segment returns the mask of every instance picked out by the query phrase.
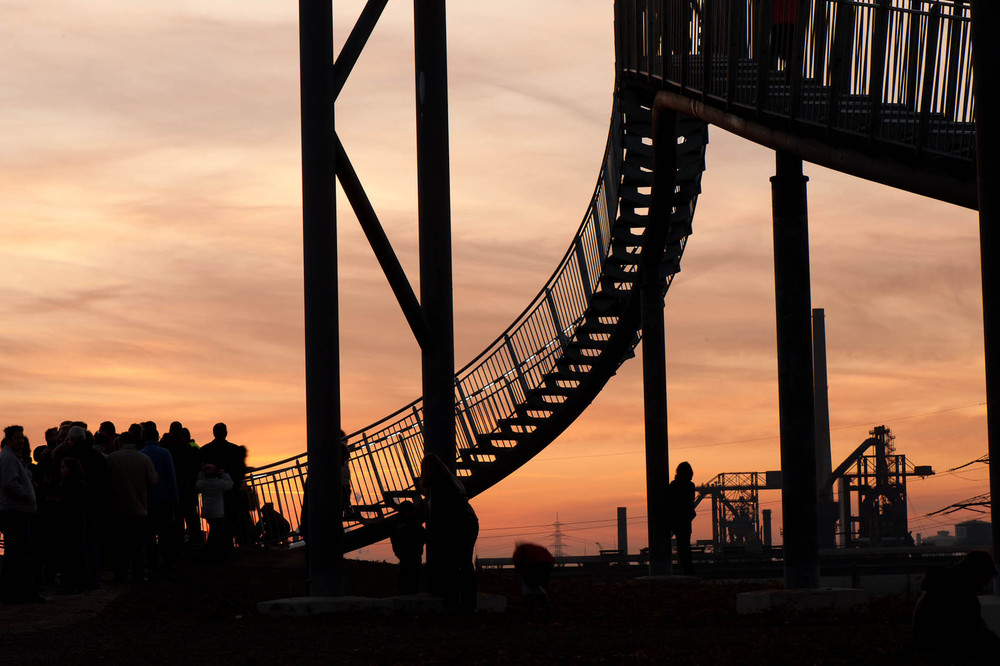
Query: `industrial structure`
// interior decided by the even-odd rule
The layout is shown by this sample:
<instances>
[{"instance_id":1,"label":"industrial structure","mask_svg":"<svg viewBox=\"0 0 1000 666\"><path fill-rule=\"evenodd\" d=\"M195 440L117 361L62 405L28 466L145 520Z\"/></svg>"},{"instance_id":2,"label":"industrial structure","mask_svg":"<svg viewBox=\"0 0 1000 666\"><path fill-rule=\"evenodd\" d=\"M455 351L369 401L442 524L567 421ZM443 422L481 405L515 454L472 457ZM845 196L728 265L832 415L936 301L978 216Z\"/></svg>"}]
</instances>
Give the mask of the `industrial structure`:
<instances>
[{"instance_id":1,"label":"industrial structure","mask_svg":"<svg viewBox=\"0 0 1000 666\"><path fill-rule=\"evenodd\" d=\"M913 476L924 477L935 474L931 466L915 466L902 454L896 452L895 438L888 427L881 425L872 429L867 438L835 469L817 482L821 492L837 487L836 501L830 506L820 506L820 531L833 530L841 547L913 545L914 541L909 529L906 479ZM761 521L760 496L761 491L781 489L783 474L779 471L724 473L697 488L696 505L708 497L711 502L714 548L718 551L736 547L754 550L770 544L772 539L769 527Z\"/></svg>"},{"instance_id":2,"label":"industrial structure","mask_svg":"<svg viewBox=\"0 0 1000 666\"><path fill-rule=\"evenodd\" d=\"M337 589L340 572L326 563L341 553L384 539L398 520L397 500L415 494L420 458L433 451L461 474L472 496L500 482L545 448L587 408L642 338L646 452L651 573L670 571L670 545L661 496L669 477L662 299L678 269L694 217L710 123L775 151L775 175L771 178L785 585L790 588L817 587L825 521L815 442L822 437L814 404L807 187L802 160L980 211L991 491L1000 487L995 449L1000 445L1000 412L993 408L1000 386L1000 271L990 259L1000 252L999 106L975 90L996 88L998 2L979 0L798 0L794 19L776 39L774 0L615 0L616 77L607 144L581 226L550 279L519 317L468 365L454 372L452 321L445 0L414 0L420 295L418 301L336 132L333 105L388 0L369 0L334 62L330 0L300 2L308 449L306 454L258 470L251 481L262 495L288 495L286 505L297 501L308 469L311 549L312 592ZM348 437L358 511L343 520L339 498L339 448L326 445L340 424L336 257L336 178L342 185L422 351L424 396ZM914 473L894 451L886 431L855 451L843 467L841 532L850 543L889 542L905 533L905 476ZM720 537L747 539L755 530L757 501L719 488ZM756 494L761 479L720 481Z\"/></svg>"}]
</instances>

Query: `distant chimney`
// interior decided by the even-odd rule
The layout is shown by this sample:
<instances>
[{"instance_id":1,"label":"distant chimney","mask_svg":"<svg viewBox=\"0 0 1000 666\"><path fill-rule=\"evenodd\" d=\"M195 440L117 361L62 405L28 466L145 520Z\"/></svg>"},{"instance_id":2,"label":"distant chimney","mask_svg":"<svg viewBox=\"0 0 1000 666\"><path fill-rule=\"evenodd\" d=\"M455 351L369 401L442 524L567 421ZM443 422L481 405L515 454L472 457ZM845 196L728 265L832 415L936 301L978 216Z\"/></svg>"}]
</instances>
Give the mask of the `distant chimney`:
<instances>
[{"instance_id":1,"label":"distant chimney","mask_svg":"<svg viewBox=\"0 0 1000 666\"><path fill-rule=\"evenodd\" d=\"M819 518L817 526L819 544L821 548L834 548L836 544L836 534L835 521L837 517L833 496L832 486L824 488L832 472L832 463L825 330L825 314L823 308L814 308L813 313L813 359L816 462L816 480L819 493L818 500Z\"/></svg>"}]
</instances>

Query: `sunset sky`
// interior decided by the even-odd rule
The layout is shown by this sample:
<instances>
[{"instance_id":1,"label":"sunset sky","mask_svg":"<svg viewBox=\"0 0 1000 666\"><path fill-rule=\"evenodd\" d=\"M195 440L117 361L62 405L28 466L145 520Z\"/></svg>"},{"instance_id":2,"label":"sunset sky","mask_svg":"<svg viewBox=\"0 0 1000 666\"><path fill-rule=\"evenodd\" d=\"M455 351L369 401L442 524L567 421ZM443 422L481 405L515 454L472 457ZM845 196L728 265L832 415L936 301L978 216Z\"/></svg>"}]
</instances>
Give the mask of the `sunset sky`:
<instances>
[{"instance_id":1,"label":"sunset sky","mask_svg":"<svg viewBox=\"0 0 1000 666\"><path fill-rule=\"evenodd\" d=\"M232 441L248 446L252 465L304 452L304 416L297 3L287 0L157 0L125 4L108 0L0 0L0 263L0 423L22 423L35 445L46 428L65 419L112 420L121 428L137 420L182 421L203 444L216 421L228 422ZM463 366L508 325L540 288L565 250L588 204L601 163L611 107L614 75L611 0L508 0L503 3L449 2L449 65L456 359ZM893 429L899 453L942 472L986 453L977 213L808 165L813 306L826 308L833 453L835 466L881 423ZM723 472L777 470L779 458L770 190L774 153L713 127L693 234L666 303L670 465L688 459L700 484ZM508 555L516 537L549 543L557 512L571 553L613 547L615 506L626 506L637 523L629 532L632 550L646 545L641 363L628 362L583 416L536 459L474 502L482 524L480 556ZM337 129L413 285L417 288L412 3L393 0L337 103ZM419 351L343 195L339 199L344 428L353 432L413 400L420 392ZM937 520L922 514L988 490L987 469L982 464L910 484L911 528L927 536L973 514ZM335 38L341 45L364 2L337 0ZM707 503L695 523L695 538L711 536ZM764 493L762 503L778 512L778 493Z\"/></svg>"}]
</instances>

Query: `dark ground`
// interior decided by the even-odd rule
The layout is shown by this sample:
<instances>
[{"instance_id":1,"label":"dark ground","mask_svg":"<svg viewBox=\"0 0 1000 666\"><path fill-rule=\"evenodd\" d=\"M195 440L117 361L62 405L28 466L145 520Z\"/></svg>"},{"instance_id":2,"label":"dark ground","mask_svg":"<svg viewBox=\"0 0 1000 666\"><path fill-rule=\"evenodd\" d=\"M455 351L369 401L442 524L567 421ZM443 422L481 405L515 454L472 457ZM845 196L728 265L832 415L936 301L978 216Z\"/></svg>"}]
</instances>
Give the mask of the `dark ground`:
<instances>
[{"instance_id":1,"label":"dark ground","mask_svg":"<svg viewBox=\"0 0 1000 666\"><path fill-rule=\"evenodd\" d=\"M198 552L189 552L181 565L139 587L107 586L85 595L52 596L48 603L0 607L0 662L21 664L142 663L158 664L205 663L349 663L353 664L474 663L881 664L912 663L910 617L914 600L883 596L853 611L796 613L777 611L757 616L737 615L735 594L766 587L757 583L685 583L645 582L613 577L556 577L549 586L555 609L547 621L531 621L521 608L518 582L511 572L482 572L479 577L480 591L508 596L508 612L467 617L366 613L305 618L267 618L256 613L256 602L306 594L303 551L290 551L251 550L239 553L228 567L206 566ZM347 561L347 594L386 597L394 592L395 568L392 564Z\"/></svg>"}]
</instances>

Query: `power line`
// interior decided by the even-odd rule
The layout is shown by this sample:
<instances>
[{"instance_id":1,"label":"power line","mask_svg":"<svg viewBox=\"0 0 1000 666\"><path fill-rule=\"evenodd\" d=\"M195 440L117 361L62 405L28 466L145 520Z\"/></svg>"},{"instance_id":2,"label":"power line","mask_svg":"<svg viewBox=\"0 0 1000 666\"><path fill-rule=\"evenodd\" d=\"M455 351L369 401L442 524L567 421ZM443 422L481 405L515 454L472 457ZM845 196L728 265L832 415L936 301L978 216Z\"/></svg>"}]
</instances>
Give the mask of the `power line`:
<instances>
[{"instance_id":1,"label":"power line","mask_svg":"<svg viewBox=\"0 0 1000 666\"><path fill-rule=\"evenodd\" d=\"M671 450L684 450L706 448L778 440L779 435L769 436L720 442L671 447ZM935 415L987 405L985 402L971 404L915 414L899 416L886 419L875 419L887 423ZM537 459L544 461L554 461L644 454L644 450L633 450L571 456L549 457L541 456ZM861 427L870 427L872 420L861 423L831 427L833 431L843 430Z\"/></svg>"},{"instance_id":2,"label":"power line","mask_svg":"<svg viewBox=\"0 0 1000 666\"><path fill-rule=\"evenodd\" d=\"M515 529L550 528L552 527L553 523L547 523L545 524L509 526L486 528L481 528L479 532L487 531L491 531L511 529ZM613 523L617 521L616 517L608 519L604 519L581 521L576 521L562 522L561 525L571 525L604 522L609 522Z\"/></svg>"}]
</instances>

